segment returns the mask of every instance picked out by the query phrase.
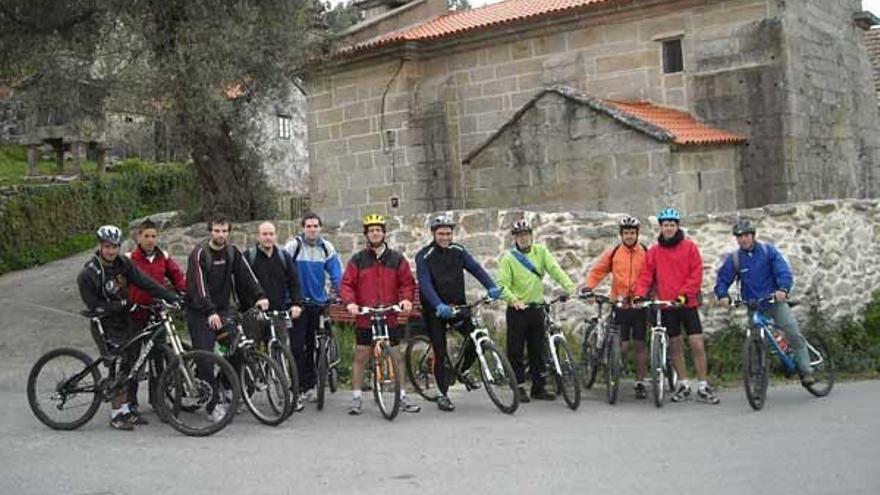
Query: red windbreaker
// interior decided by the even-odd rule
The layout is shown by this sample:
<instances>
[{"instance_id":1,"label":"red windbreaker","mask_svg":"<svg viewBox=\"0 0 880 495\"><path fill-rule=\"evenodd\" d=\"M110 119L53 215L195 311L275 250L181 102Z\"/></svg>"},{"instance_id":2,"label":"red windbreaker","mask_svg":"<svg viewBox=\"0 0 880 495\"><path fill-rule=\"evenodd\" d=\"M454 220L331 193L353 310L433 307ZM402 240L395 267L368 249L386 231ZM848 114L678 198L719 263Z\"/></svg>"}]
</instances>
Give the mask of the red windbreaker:
<instances>
[{"instance_id":1,"label":"red windbreaker","mask_svg":"<svg viewBox=\"0 0 880 495\"><path fill-rule=\"evenodd\" d=\"M353 255L346 268L341 283L340 295L344 304L354 303L360 306L374 306L395 304L404 299L412 302L415 295L415 282L408 262L402 254L387 247L377 260L374 250L367 248ZM365 316L357 316L357 328L369 328L370 324L369 318ZM396 326L397 319L392 315L388 315L388 326Z\"/></svg>"},{"instance_id":2,"label":"red windbreaker","mask_svg":"<svg viewBox=\"0 0 880 495\"><path fill-rule=\"evenodd\" d=\"M136 247L132 252L128 254L135 266L142 272L161 285L165 285L166 277L170 280L175 291L179 293L186 292L186 283L184 273L176 262L163 250L156 248L152 259L146 256L140 248ZM154 299L150 294L136 286L131 285L129 295L131 302L144 305L152 303ZM144 320L147 312L138 312L135 317L141 316Z\"/></svg>"},{"instance_id":3,"label":"red windbreaker","mask_svg":"<svg viewBox=\"0 0 880 495\"><path fill-rule=\"evenodd\" d=\"M650 247L647 254L645 264L638 281L635 292L638 297L645 297L651 288L655 286L658 299L671 301L681 295L685 295L687 299L686 307L698 307L698 295L701 291L703 264L701 255L695 243L689 239L685 238L673 246L664 247L658 243Z\"/></svg>"}]
</instances>

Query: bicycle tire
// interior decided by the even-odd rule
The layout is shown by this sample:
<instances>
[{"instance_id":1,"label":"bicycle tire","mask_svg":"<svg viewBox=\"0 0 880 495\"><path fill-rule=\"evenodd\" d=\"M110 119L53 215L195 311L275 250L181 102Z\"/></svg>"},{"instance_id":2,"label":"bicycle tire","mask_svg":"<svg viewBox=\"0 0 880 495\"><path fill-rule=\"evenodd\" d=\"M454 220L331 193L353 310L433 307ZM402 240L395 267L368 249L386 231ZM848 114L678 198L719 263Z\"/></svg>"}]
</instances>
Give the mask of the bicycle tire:
<instances>
[{"instance_id":1,"label":"bicycle tire","mask_svg":"<svg viewBox=\"0 0 880 495\"><path fill-rule=\"evenodd\" d=\"M573 410L577 410L580 404L581 398L581 386L573 357L565 339L560 337L553 339L553 343L560 369L562 373L556 375L557 385L558 392L562 395L565 402L568 407Z\"/></svg>"},{"instance_id":2,"label":"bicycle tire","mask_svg":"<svg viewBox=\"0 0 880 495\"><path fill-rule=\"evenodd\" d=\"M484 339L481 343L483 357L486 362L486 366L480 365L480 371L483 384L490 399L498 409L507 414L512 414L518 409L519 401L516 379L511 365L507 359L497 348L493 342ZM510 398L502 397L501 393L509 393Z\"/></svg>"},{"instance_id":3,"label":"bicycle tire","mask_svg":"<svg viewBox=\"0 0 880 495\"><path fill-rule=\"evenodd\" d=\"M766 347L759 333L755 335L746 336L743 343L742 358L742 367L744 391L749 405L755 410L761 410L765 403L768 381L768 368Z\"/></svg>"},{"instance_id":4,"label":"bicycle tire","mask_svg":"<svg viewBox=\"0 0 880 495\"><path fill-rule=\"evenodd\" d=\"M290 393L290 398L286 413L288 417L293 413L300 393L300 387L296 363L290 349L277 340L271 346L269 354L270 358L279 365L288 381Z\"/></svg>"},{"instance_id":5,"label":"bicycle tire","mask_svg":"<svg viewBox=\"0 0 880 495\"><path fill-rule=\"evenodd\" d=\"M410 338L407 344L404 355L405 359L405 365L407 376L415 391L424 399L432 402L436 401L440 394L433 371L433 361L434 357L433 348L429 338L424 335L418 335Z\"/></svg>"},{"instance_id":6,"label":"bicycle tire","mask_svg":"<svg viewBox=\"0 0 880 495\"><path fill-rule=\"evenodd\" d=\"M592 388L598 373L599 361L599 353L597 347L597 341L596 324L586 324L585 329L584 337L581 348L581 359L584 376L584 388L588 390Z\"/></svg>"},{"instance_id":7,"label":"bicycle tire","mask_svg":"<svg viewBox=\"0 0 880 495\"><path fill-rule=\"evenodd\" d=\"M258 421L269 426L276 426L282 423L288 416L288 412L291 408L290 385L285 376L284 370L273 360L267 355L258 351L245 351L239 373L242 397L247 407Z\"/></svg>"},{"instance_id":8,"label":"bicycle tire","mask_svg":"<svg viewBox=\"0 0 880 495\"><path fill-rule=\"evenodd\" d=\"M95 367L87 373L83 373L93 362L92 358L83 352L73 348L58 348L50 351L38 359L31 369L27 380L27 396L30 407L37 419L50 428L58 430L75 430L92 419L101 405L102 397L98 390L102 378L99 369ZM62 411L70 398L74 398L82 394L86 400L75 404L66 410L82 409L82 413L67 420L56 419L50 416L53 411ZM60 366L66 357L76 362L64 367L73 371L66 371L59 374L51 373L48 365ZM64 400L61 404L45 408L42 399L45 395L46 402ZM71 391L74 383L67 380L81 374L80 378L76 382L77 388ZM44 376L48 380L45 387L39 386ZM75 391L82 386L86 391ZM65 391L59 390L63 384Z\"/></svg>"},{"instance_id":9,"label":"bicycle tire","mask_svg":"<svg viewBox=\"0 0 880 495\"><path fill-rule=\"evenodd\" d=\"M328 368L327 344L324 340L320 341L317 349L318 353L318 357L316 365L316 405L318 410L323 410L325 402L325 389L327 386Z\"/></svg>"},{"instance_id":10,"label":"bicycle tire","mask_svg":"<svg viewBox=\"0 0 880 495\"><path fill-rule=\"evenodd\" d=\"M660 336L654 336L651 341L650 354L651 376L652 397L655 405L658 409L663 406L664 393L666 368L667 364L663 358L662 342Z\"/></svg>"},{"instance_id":11,"label":"bicycle tire","mask_svg":"<svg viewBox=\"0 0 880 495\"><path fill-rule=\"evenodd\" d=\"M805 342L810 344L819 354L819 356L814 356L814 351L808 348L808 352L812 363L815 357L821 357L822 362L819 366L813 365L814 375L816 382L810 385L802 384L808 392L817 397L822 397L826 396L831 392L836 380L836 370L827 344L824 338L819 334L815 332L811 332L804 336Z\"/></svg>"},{"instance_id":12,"label":"bicycle tire","mask_svg":"<svg viewBox=\"0 0 880 495\"><path fill-rule=\"evenodd\" d=\"M202 350L191 350L183 353L172 362L162 373L159 378L159 388L169 395L170 399L158 402L161 414L174 429L188 436L209 436L225 428L235 416L241 396L238 380L234 368L223 358L211 352ZM215 408L221 404L225 409L225 414L217 421L210 419L201 410L204 406L206 414L212 403ZM211 379L207 381L200 379L196 370L199 363L205 368L210 368Z\"/></svg>"},{"instance_id":13,"label":"bicycle tire","mask_svg":"<svg viewBox=\"0 0 880 495\"><path fill-rule=\"evenodd\" d=\"M330 366L329 362L334 362L338 361L338 343L334 334L331 334L330 343L328 349L328 374L327 383L331 394L335 394L338 389L339 379L338 366L336 365Z\"/></svg>"},{"instance_id":14,"label":"bicycle tire","mask_svg":"<svg viewBox=\"0 0 880 495\"><path fill-rule=\"evenodd\" d=\"M373 392L374 398L384 418L390 421L394 419L398 414L400 407L400 383L395 363L387 344L381 343L379 347L378 355L374 355L373 362Z\"/></svg>"},{"instance_id":15,"label":"bicycle tire","mask_svg":"<svg viewBox=\"0 0 880 495\"><path fill-rule=\"evenodd\" d=\"M605 368L606 400L610 405L614 405L617 401L622 364L621 353L620 335L615 332L609 332L606 338L605 352L607 356Z\"/></svg>"}]
</instances>

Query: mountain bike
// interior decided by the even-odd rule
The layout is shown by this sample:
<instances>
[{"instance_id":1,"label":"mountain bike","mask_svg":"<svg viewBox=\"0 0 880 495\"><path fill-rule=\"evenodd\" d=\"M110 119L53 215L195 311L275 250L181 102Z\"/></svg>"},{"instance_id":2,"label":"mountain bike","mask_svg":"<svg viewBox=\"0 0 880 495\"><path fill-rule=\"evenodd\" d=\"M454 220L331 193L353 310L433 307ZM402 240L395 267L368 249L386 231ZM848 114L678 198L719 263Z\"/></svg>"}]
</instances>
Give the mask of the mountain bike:
<instances>
[{"instance_id":1,"label":"mountain bike","mask_svg":"<svg viewBox=\"0 0 880 495\"><path fill-rule=\"evenodd\" d=\"M87 423L96 413L102 401L109 401L126 388L129 382L143 372L151 353L157 349L164 357L164 366L154 390L160 400L153 400L160 417L181 433L192 436L207 436L221 430L232 420L241 396L233 368L223 359L209 352L199 350L185 351L169 312L180 307L161 301L153 305L143 307L150 311L150 320L143 330L121 345L115 346L107 341L107 353L94 359L82 351L71 348L54 349L41 357L31 369L27 384L28 403L36 417L50 428L62 430L73 430ZM138 357L127 373L120 373L122 358L131 346L141 346ZM104 334L102 320L108 315L85 311L80 314L90 319L103 340ZM219 405L226 406L226 413L217 421L210 420L201 409ZM108 369L108 377L102 377L100 366ZM203 373L196 372L197 366Z\"/></svg>"},{"instance_id":2,"label":"mountain bike","mask_svg":"<svg viewBox=\"0 0 880 495\"><path fill-rule=\"evenodd\" d=\"M280 424L292 413L293 405L290 394L290 386L284 370L268 355L258 350L254 340L246 336L242 323L242 315L235 313L222 316L223 325L217 335L220 353L238 370L238 380L245 405L260 422L272 426ZM252 309L244 314L259 315L260 309Z\"/></svg>"},{"instance_id":3,"label":"mountain bike","mask_svg":"<svg viewBox=\"0 0 880 495\"><path fill-rule=\"evenodd\" d=\"M678 375L671 361L668 351L668 336L666 327L662 323L662 317L661 308L679 307L679 303L663 300L652 299L633 304L634 307L641 307L650 312L647 321L652 321L652 315L654 324L650 327L650 363L652 395L654 403L657 408L662 407L666 388L673 391L678 379Z\"/></svg>"},{"instance_id":4,"label":"mountain bike","mask_svg":"<svg viewBox=\"0 0 880 495\"><path fill-rule=\"evenodd\" d=\"M266 322L268 330L265 347L270 358L277 363L282 370L290 385L290 395L291 403L288 414L294 411L300 392L299 380L296 363L289 346L287 329L292 326L290 314L286 311L275 310L264 312L261 319ZM280 338L275 325L276 319L282 321L284 330Z\"/></svg>"},{"instance_id":5,"label":"mountain bike","mask_svg":"<svg viewBox=\"0 0 880 495\"><path fill-rule=\"evenodd\" d=\"M754 410L761 410L765 403L770 374L768 354L777 356L785 377L789 378L799 373L793 352L786 341L783 332L767 314L761 309L764 302L775 303L775 299L771 298L765 300L747 301L734 301L734 307L744 306L749 309L749 325L746 330L742 354L744 388L747 400ZM823 397L829 394L835 382L836 374L834 364L825 341L819 334L814 333L803 336L816 382L809 384L801 384L815 397ZM787 302L791 306L795 306L797 302Z\"/></svg>"},{"instance_id":6,"label":"mountain bike","mask_svg":"<svg viewBox=\"0 0 880 495\"><path fill-rule=\"evenodd\" d=\"M599 366L602 366L605 385L605 397L607 402L612 405L616 403L622 369L621 342L619 327L612 322L613 316L613 311L609 311L603 315L603 306L622 306L622 302L612 300L606 296L590 292L579 294L579 298L595 301L598 307L596 316L586 321L581 357L585 378L585 388L590 389L594 383L597 375Z\"/></svg>"},{"instance_id":7,"label":"mountain bike","mask_svg":"<svg viewBox=\"0 0 880 495\"><path fill-rule=\"evenodd\" d=\"M360 306L358 315L367 315L370 319L370 326L372 337L372 385L374 398L383 416L389 421L394 419L398 414L401 402L399 372L396 367L395 361L391 353L391 348L387 317L387 312L400 313L404 310L398 305L372 307Z\"/></svg>"},{"instance_id":8,"label":"mountain bike","mask_svg":"<svg viewBox=\"0 0 880 495\"><path fill-rule=\"evenodd\" d=\"M339 351L338 344L329 315L329 309L332 301L325 304L318 304L308 299L303 302L307 306L317 306L321 308L318 327L315 334L315 357L314 361L316 366L316 405L318 410L322 410L325 403L325 394L328 387L331 393L335 393L338 388L338 379Z\"/></svg>"},{"instance_id":9,"label":"mountain bike","mask_svg":"<svg viewBox=\"0 0 880 495\"><path fill-rule=\"evenodd\" d=\"M481 380L493 404L504 413L511 414L515 412L519 404L516 379L511 365L492 340L479 314L479 307L493 300L489 298L483 298L471 304L453 307L454 317L447 321L447 329L451 326L459 325L468 318L472 321L474 330L470 332L460 351L454 359L449 356L454 353L448 349L444 361L451 386L457 379L466 384L468 391L475 389L462 366L466 351L465 346L471 346L475 349L480 366ZM428 336L419 335L409 339L405 353L405 360L408 376L416 392L428 401L435 401L440 394L433 373L434 353Z\"/></svg>"},{"instance_id":10,"label":"mountain bike","mask_svg":"<svg viewBox=\"0 0 880 495\"><path fill-rule=\"evenodd\" d=\"M548 369L554 373L557 393L562 395L567 406L573 410L578 409L581 399L581 388L580 381L574 360L561 326L555 319L552 308L558 303L562 303L568 300L568 295L562 295L541 306L544 312L544 326L547 343L545 351L545 360Z\"/></svg>"}]
</instances>

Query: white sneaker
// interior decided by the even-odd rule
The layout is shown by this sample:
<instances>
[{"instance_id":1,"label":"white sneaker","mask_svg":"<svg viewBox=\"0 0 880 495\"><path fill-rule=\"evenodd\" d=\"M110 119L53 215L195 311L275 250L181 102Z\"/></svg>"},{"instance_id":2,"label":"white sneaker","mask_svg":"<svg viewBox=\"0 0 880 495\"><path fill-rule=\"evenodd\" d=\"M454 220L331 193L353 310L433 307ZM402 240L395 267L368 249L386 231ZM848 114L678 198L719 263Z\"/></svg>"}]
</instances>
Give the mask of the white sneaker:
<instances>
[{"instance_id":1,"label":"white sneaker","mask_svg":"<svg viewBox=\"0 0 880 495\"><path fill-rule=\"evenodd\" d=\"M307 390L305 394L304 394L307 401L313 403L317 402L317 393L316 388L312 388L308 390Z\"/></svg>"},{"instance_id":2,"label":"white sneaker","mask_svg":"<svg viewBox=\"0 0 880 495\"><path fill-rule=\"evenodd\" d=\"M223 404L216 404L212 412L210 413L209 417L212 422L217 423L221 422L224 418L226 416L227 410L226 406Z\"/></svg>"}]
</instances>

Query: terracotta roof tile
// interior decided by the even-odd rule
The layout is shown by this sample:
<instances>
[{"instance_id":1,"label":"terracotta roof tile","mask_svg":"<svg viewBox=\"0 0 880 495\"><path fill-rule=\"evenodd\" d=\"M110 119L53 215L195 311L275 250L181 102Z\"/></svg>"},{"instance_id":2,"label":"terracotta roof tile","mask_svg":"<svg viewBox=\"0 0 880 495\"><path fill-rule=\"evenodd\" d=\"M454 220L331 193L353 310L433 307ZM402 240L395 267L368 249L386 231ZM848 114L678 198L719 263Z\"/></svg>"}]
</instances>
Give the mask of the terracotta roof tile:
<instances>
[{"instance_id":1,"label":"terracotta roof tile","mask_svg":"<svg viewBox=\"0 0 880 495\"><path fill-rule=\"evenodd\" d=\"M653 125L667 132L673 136L673 142L682 145L733 144L744 142L747 138L737 134L717 129L701 123L692 115L686 112L665 107L658 106L648 102L629 102L609 100L602 100L607 104L624 113Z\"/></svg>"},{"instance_id":2,"label":"terracotta roof tile","mask_svg":"<svg viewBox=\"0 0 880 495\"><path fill-rule=\"evenodd\" d=\"M342 52L359 51L380 46L409 41L422 41L447 37L483 28L548 16L567 14L579 9L601 4L624 1L626 0L509 0L474 9L445 14L408 28L388 33L352 46Z\"/></svg>"}]
</instances>

